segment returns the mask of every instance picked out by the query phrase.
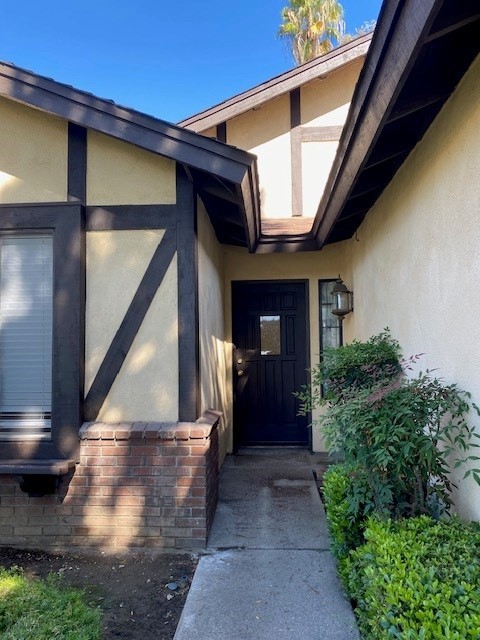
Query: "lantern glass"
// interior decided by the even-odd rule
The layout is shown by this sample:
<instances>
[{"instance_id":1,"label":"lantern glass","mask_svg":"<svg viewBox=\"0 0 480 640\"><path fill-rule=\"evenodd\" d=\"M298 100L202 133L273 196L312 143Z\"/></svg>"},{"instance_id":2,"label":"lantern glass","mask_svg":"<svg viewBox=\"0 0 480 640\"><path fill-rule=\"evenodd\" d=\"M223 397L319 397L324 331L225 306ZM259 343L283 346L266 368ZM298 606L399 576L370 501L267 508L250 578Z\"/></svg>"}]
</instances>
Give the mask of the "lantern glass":
<instances>
[{"instance_id":1,"label":"lantern glass","mask_svg":"<svg viewBox=\"0 0 480 640\"><path fill-rule=\"evenodd\" d=\"M352 311L352 293L347 288L341 279L339 278L332 290L333 302L332 312L333 314L342 318Z\"/></svg>"}]
</instances>

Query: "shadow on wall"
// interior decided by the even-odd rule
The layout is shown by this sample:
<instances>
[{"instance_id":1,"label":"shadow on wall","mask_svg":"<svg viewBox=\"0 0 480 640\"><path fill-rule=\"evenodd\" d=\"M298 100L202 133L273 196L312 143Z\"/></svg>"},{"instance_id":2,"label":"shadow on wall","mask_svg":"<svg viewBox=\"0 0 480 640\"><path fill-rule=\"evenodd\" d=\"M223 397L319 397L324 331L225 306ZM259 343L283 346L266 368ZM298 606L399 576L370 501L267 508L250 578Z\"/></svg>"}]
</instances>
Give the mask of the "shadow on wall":
<instances>
[{"instance_id":1,"label":"shadow on wall","mask_svg":"<svg viewBox=\"0 0 480 640\"><path fill-rule=\"evenodd\" d=\"M206 331L202 333L200 342L201 348L201 404L202 410L213 408L223 413L218 428L219 446L219 463L221 464L230 445L231 417L228 388L229 382L227 378L227 343Z\"/></svg>"}]
</instances>

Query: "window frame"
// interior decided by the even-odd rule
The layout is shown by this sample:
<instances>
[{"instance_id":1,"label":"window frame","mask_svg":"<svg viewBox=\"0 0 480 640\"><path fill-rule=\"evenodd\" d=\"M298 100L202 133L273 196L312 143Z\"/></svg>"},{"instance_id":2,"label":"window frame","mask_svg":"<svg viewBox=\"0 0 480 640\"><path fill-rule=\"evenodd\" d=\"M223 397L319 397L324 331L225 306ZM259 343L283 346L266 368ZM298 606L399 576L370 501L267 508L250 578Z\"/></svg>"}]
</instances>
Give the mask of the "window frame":
<instances>
[{"instance_id":1,"label":"window frame","mask_svg":"<svg viewBox=\"0 0 480 640\"><path fill-rule=\"evenodd\" d=\"M324 348L323 339L323 325L322 327L323 313L324 305L322 305L322 286L325 286L332 282L336 282L337 278L327 278L323 279L318 279L318 306L319 314L318 312L319 326L319 347L320 345L319 362L321 363L323 359L323 352ZM343 346L343 324L341 320L339 320L339 346ZM324 396L324 386L322 383L320 390L322 397ZM332 305L333 307L333 300Z\"/></svg>"},{"instance_id":2,"label":"window frame","mask_svg":"<svg viewBox=\"0 0 480 640\"><path fill-rule=\"evenodd\" d=\"M65 459L78 456L79 432L83 419L85 339L85 312L86 244L84 207L77 203L41 203L43 204L0 205L0 234L49 233L53 238L52 362L52 410L50 439L28 439L2 440L0 434L0 459L18 460L41 459Z\"/></svg>"}]
</instances>

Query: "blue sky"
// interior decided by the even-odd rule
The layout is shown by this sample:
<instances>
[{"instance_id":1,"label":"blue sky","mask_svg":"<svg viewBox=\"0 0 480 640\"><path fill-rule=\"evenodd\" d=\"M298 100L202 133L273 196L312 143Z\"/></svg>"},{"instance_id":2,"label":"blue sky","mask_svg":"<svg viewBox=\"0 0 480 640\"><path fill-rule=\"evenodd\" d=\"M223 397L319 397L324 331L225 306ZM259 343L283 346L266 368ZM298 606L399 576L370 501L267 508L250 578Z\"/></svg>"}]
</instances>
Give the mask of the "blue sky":
<instances>
[{"instance_id":1,"label":"blue sky","mask_svg":"<svg viewBox=\"0 0 480 640\"><path fill-rule=\"evenodd\" d=\"M169 2L162 0L137 0L134 4L108 0L46 0L42 2L27 0L3 3L0 24L0 60L7 61L160 118L174 122L208 107L285 71L293 66L285 44L277 36L281 10L286 0L220 0ZM343 0L347 31L352 32L365 21L376 19L382 0Z\"/></svg>"}]
</instances>

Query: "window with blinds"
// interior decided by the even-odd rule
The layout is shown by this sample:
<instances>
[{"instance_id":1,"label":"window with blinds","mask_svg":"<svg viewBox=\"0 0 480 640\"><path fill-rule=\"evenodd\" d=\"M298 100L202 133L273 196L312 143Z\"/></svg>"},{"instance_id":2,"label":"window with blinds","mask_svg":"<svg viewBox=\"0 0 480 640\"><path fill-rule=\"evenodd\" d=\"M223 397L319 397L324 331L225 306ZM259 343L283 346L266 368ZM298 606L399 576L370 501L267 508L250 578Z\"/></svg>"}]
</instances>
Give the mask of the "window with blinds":
<instances>
[{"instance_id":1,"label":"window with blinds","mask_svg":"<svg viewBox=\"0 0 480 640\"><path fill-rule=\"evenodd\" d=\"M0 235L0 439L34 437L49 437L51 424L52 354L52 300L53 278L53 239L51 235L29 234Z\"/></svg>"}]
</instances>

